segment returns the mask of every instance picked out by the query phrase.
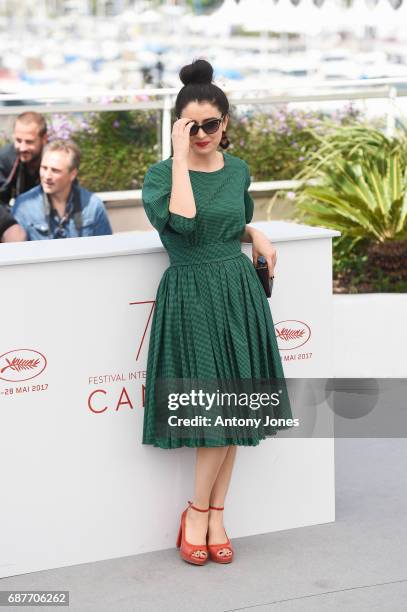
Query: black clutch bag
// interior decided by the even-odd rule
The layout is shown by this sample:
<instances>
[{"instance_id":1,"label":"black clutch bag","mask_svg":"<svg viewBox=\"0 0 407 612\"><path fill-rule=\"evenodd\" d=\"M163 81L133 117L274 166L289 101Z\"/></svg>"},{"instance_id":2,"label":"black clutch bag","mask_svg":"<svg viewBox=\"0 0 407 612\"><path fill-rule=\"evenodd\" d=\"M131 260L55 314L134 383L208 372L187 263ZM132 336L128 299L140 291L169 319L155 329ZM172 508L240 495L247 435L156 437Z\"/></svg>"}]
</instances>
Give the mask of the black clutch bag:
<instances>
[{"instance_id":1,"label":"black clutch bag","mask_svg":"<svg viewBox=\"0 0 407 612\"><path fill-rule=\"evenodd\" d=\"M265 257L261 255L258 258L255 268L266 295L268 298L271 297L274 275L270 279L269 270Z\"/></svg>"}]
</instances>

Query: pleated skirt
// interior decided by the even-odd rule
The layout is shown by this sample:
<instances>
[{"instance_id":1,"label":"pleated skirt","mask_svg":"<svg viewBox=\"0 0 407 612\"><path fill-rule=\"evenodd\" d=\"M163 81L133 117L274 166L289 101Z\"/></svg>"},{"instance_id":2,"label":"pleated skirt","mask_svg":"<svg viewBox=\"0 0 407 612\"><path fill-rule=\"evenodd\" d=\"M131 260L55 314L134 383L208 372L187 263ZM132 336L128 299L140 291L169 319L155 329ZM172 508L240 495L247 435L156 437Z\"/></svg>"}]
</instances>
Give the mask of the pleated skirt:
<instances>
[{"instance_id":1,"label":"pleated skirt","mask_svg":"<svg viewBox=\"0 0 407 612\"><path fill-rule=\"evenodd\" d=\"M144 404L143 443L167 449L182 447L212 447L234 445L255 446L263 439L275 436L279 429L286 429L285 420L293 418L269 303L251 260L240 250L210 262L172 264L165 271L158 287L149 343ZM169 404L168 397L171 391L173 398L182 391L201 386L207 392L223 391L235 391L226 402L215 401L211 407L185 402L181 405L176 401ZM277 387L279 402L260 406L253 400L249 406L242 394L276 391Z\"/></svg>"}]
</instances>

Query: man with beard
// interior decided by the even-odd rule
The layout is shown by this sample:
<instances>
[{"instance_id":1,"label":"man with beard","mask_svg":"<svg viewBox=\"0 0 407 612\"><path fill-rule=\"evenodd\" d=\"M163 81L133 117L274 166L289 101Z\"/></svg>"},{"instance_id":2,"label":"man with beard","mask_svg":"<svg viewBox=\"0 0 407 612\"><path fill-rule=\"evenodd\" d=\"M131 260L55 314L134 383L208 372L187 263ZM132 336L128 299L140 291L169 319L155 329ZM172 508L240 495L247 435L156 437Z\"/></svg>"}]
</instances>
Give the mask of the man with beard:
<instances>
[{"instance_id":1,"label":"man with beard","mask_svg":"<svg viewBox=\"0 0 407 612\"><path fill-rule=\"evenodd\" d=\"M34 112L24 112L17 117L14 128L13 143L5 146L0 150L0 207L4 206L8 212L10 210L11 200L38 185L40 181L39 174L40 164L43 148L47 141L47 128L45 120L41 114Z\"/></svg>"}]
</instances>

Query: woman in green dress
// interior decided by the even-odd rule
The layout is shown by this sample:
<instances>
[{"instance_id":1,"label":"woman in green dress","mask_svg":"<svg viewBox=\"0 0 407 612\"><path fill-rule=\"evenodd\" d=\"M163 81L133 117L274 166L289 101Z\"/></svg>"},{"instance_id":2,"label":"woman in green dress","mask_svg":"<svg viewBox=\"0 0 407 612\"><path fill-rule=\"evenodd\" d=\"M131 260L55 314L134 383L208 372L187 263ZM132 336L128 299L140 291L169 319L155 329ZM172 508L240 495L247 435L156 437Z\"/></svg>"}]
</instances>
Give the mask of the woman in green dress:
<instances>
[{"instance_id":1,"label":"woman in green dress","mask_svg":"<svg viewBox=\"0 0 407 612\"><path fill-rule=\"evenodd\" d=\"M169 255L170 265L164 273L157 290L147 362L143 443L166 449L188 446L196 448L194 497L182 514L177 542L182 559L201 566L210 558L217 563L231 563L234 552L223 525L223 505L230 481L238 445L258 445L260 440L276 435L278 429L285 429L284 420L292 417L284 381L284 376L269 305L253 264L261 254L267 259L270 276L274 274L276 252L268 237L248 224L252 220L254 203L249 193L250 177L247 162L225 151L229 143L226 132L229 116L229 103L223 91L212 82L213 68L206 60L199 59L181 69L180 78L184 84L177 96L175 107L177 117L172 130L173 156L149 166L142 188L143 205L150 221L160 234L160 238ZM278 379L282 401L266 407L253 403L254 408L232 402L232 407L220 400L219 387L229 390L228 381L238 381L239 388L248 389L247 382ZM253 263L241 250L241 242L252 242Z\"/></svg>"}]
</instances>

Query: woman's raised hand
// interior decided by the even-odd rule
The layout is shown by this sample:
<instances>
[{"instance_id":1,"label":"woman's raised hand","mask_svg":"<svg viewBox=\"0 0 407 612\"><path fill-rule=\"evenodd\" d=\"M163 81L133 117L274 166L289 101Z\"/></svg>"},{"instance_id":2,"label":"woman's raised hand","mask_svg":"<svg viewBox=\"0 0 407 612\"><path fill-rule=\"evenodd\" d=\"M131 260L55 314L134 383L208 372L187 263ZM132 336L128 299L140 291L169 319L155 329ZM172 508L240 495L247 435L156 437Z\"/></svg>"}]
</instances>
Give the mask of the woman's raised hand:
<instances>
[{"instance_id":1,"label":"woman's raised hand","mask_svg":"<svg viewBox=\"0 0 407 612\"><path fill-rule=\"evenodd\" d=\"M185 161L187 160L190 147L190 130L194 122L192 119L183 117L174 122L172 132L173 155L173 159Z\"/></svg>"}]
</instances>

